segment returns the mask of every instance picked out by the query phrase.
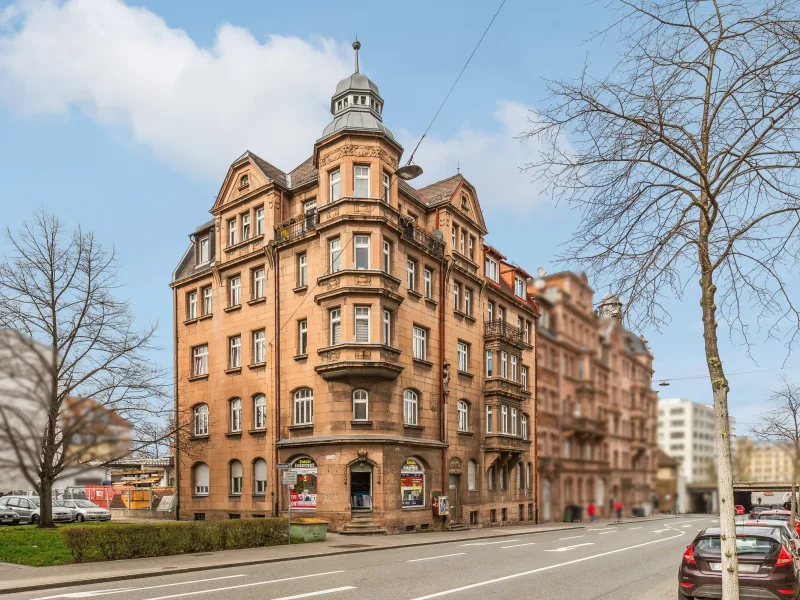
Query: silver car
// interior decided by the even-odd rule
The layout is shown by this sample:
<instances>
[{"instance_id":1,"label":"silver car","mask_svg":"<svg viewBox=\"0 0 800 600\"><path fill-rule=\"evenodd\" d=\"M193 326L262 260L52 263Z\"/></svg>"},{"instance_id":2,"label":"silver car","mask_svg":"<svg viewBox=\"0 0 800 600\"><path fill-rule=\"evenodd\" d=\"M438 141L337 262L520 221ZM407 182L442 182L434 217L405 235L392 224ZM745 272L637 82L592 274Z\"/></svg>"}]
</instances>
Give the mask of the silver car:
<instances>
[{"instance_id":1,"label":"silver car","mask_svg":"<svg viewBox=\"0 0 800 600\"><path fill-rule=\"evenodd\" d=\"M40 498L36 497L14 496L5 496L0 499L0 508L8 509L20 515L21 522L37 524L40 520ZM72 513L68 510L54 504L52 510L53 521L58 523L70 522L73 520Z\"/></svg>"},{"instance_id":2,"label":"silver car","mask_svg":"<svg viewBox=\"0 0 800 600\"><path fill-rule=\"evenodd\" d=\"M73 520L78 522L89 521L108 521L112 518L110 511L96 505L89 501L80 499L59 500L55 501L57 505L68 510L72 513Z\"/></svg>"}]
</instances>

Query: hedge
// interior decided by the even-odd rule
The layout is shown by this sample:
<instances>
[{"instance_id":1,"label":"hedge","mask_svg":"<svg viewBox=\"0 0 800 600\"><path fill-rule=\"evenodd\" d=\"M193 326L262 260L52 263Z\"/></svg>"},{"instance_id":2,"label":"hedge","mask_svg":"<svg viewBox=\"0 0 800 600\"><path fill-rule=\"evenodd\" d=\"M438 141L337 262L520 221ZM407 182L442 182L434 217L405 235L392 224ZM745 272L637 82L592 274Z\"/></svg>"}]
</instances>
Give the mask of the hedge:
<instances>
[{"instance_id":1,"label":"hedge","mask_svg":"<svg viewBox=\"0 0 800 600\"><path fill-rule=\"evenodd\" d=\"M84 526L61 529L65 544L69 549L75 562L87 562L165 556L186 553L202 552L249 548L286 544L287 522L283 518L259 519L156 523L150 524L112 524L101 527Z\"/></svg>"}]
</instances>

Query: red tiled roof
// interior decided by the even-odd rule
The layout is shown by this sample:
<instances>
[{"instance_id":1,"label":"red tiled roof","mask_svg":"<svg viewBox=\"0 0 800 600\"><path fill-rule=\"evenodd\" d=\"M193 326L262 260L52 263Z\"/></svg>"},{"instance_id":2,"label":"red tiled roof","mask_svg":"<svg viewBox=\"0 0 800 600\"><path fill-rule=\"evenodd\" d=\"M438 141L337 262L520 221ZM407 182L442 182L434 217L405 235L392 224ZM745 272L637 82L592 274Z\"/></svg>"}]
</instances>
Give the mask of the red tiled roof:
<instances>
[{"instance_id":1,"label":"red tiled roof","mask_svg":"<svg viewBox=\"0 0 800 600\"><path fill-rule=\"evenodd\" d=\"M458 174L434 183L419 189L419 192L425 197L428 203L432 206L448 202L464 178L461 174Z\"/></svg>"}]
</instances>

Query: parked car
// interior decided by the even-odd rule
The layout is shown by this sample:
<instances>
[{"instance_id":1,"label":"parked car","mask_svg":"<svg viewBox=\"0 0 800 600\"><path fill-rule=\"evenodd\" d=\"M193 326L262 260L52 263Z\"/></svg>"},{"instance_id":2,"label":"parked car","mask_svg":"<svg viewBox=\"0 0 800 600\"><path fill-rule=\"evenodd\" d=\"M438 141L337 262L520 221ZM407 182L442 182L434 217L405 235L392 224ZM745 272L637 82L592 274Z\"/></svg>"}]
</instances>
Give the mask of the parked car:
<instances>
[{"instance_id":1,"label":"parked car","mask_svg":"<svg viewBox=\"0 0 800 600\"><path fill-rule=\"evenodd\" d=\"M768 505L758 505L753 507L750 514L750 519L757 519L759 514L764 511L770 510L774 510L772 506Z\"/></svg>"},{"instance_id":2,"label":"parked car","mask_svg":"<svg viewBox=\"0 0 800 600\"><path fill-rule=\"evenodd\" d=\"M738 564L740 596L744 598L782 598L797 600L800 589L800 566L796 551L786 539L786 534L778 527L750 526L736 525L736 543ZM696 598L721 598L722 565L721 560L721 531L719 527L703 529L685 550L679 569L678 582L678 599Z\"/></svg>"},{"instance_id":3,"label":"parked car","mask_svg":"<svg viewBox=\"0 0 800 600\"><path fill-rule=\"evenodd\" d=\"M0 507L0 525L19 525L21 519L19 514L11 509Z\"/></svg>"},{"instance_id":4,"label":"parked car","mask_svg":"<svg viewBox=\"0 0 800 600\"><path fill-rule=\"evenodd\" d=\"M80 522L87 521L107 521L111 520L111 512L86 500L56 500L55 504L70 511L74 521Z\"/></svg>"},{"instance_id":5,"label":"parked car","mask_svg":"<svg viewBox=\"0 0 800 600\"><path fill-rule=\"evenodd\" d=\"M744 515L745 511L744 506L742 505L738 505L738 504L734 506L736 515Z\"/></svg>"},{"instance_id":6,"label":"parked car","mask_svg":"<svg viewBox=\"0 0 800 600\"><path fill-rule=\"evenodd\" d=\"M768 511L762 511L758 518L759 521L764 519L774 521L779 521L791 523L791 512L784 510L772 510ZM795 522L793 526L800 535L800 522Z\"/></svg>"},{"instance_id":7,"label":"parked car","mask_svg":"<svg viewBox=\"0 0 800 600\"><path fill-rule=\"evenodd\" d=\"M36 497L14 496L5 496L0 499L0 509L9 509L19 514L21 522L37 524L40 519L40 498ZM65 508L53 504L53 522L70 522L73 520L71 512Z\"/></svg>"},{"instance_id":8,"label":"parked car","mask_svg":"<svg viewBox=\"0 0 800 600\"><path fill-rule=\"evenodd\" d=\"M786 538L790 540L793 546L800 552L800 533L786 521L780 521L768 520L765 518L757 520L749 520L744 523L745 526L758 527L775 527L785 534Z\"/></svg>"}]
</instances>

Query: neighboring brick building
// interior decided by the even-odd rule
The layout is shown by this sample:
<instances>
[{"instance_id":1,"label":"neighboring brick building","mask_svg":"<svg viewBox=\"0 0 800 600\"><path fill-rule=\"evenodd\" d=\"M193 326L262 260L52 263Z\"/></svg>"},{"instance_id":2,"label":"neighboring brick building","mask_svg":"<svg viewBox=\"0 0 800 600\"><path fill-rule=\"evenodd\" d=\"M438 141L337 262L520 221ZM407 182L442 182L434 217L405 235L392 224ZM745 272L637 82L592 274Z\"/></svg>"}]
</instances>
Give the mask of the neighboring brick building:
<instances>
[{"instance_id":1,"label":"neighboring brick building","mask_svg":"<svg viewBox=\"0 0 800 600\"><path fill-rule=\"evenodd\" d=\"M527 294L527 274L484 245L485 226L476 190L461 174L418 190L395 175L404 150L382 122L383 101L375 84L358 72L340 82L331 101L332 121L315 144L312 157L287 174L248 151L231 165L211 212L214 217L191 234L191 243L173 275L176 353L176 403L180 420L192 423L193 434L179 458L180 519L265 516L287 509L287 489L281 486L277 464L288 463L301 475L291 495L292 507L328 519L333 529L375 527L393 532L441 528L446 520L432 515L432 493L444 491L453 506L448 524L483 524L534 519L534 343L536 304Z\"/></svg>"},{"instance_id":2,"label":"neighboring brick building","mask_svg":"<svg viewBox=\"0 0 800 600\"><path fill-rule=\"evenodd\" d=\"M561 520L567 505L576 504L585 507L590 501L595 503L599 515L609 515L612 500L622 500L626 513L649 502L654 489L657 466L657 393L651 389L653 357L644 340L624 328L621 321L622 305L616 296L608 294L593 311L593 292L584 273L563 272L544 277L545 285L535 292L541 312L537 336L538 380L539 507L541 521Z\"/></svg>"}]
</instances>

